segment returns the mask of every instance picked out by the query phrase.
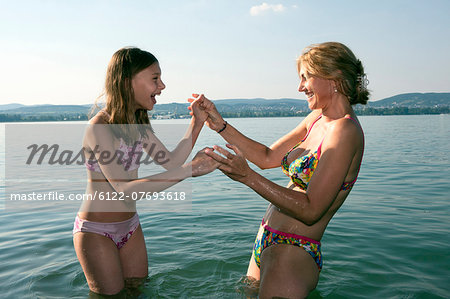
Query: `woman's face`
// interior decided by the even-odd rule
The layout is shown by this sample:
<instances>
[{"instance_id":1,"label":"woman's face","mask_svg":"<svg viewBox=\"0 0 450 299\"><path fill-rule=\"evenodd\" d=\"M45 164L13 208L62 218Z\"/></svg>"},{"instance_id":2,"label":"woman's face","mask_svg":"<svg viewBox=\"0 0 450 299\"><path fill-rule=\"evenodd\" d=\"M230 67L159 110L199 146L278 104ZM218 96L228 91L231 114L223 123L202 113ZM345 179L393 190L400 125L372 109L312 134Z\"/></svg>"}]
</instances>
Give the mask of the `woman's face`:
<instances>
[{"instance_id":1,"label":"woman's face","mask_svg":"<svg viewBox=\"0 0 450 299\"><path fill-rule=\"evenodd\" d=\"M165 87L165 86L161 79L161 70L158 62L156 62L151 65L138 73L132 78L132 86L134 93L134 97L136 109L141 109L152 110L156 102L156 96L161 94L161 92Z\"/></svg>"},{"instance_id":2,"label":"woman's face","mask_svg":"<svg viewBox=\"0 0 450 299\"><path fill-rule=\"evenodd\" d=\"M306 70L302 65L299 72L300 81L298 89L299 92L304 92L307 98L309 108L312 110L315 109L321 109L325 107L330 101L333 89L332 86L333 81L308 74Z\"/></svg>"}]
</instances>

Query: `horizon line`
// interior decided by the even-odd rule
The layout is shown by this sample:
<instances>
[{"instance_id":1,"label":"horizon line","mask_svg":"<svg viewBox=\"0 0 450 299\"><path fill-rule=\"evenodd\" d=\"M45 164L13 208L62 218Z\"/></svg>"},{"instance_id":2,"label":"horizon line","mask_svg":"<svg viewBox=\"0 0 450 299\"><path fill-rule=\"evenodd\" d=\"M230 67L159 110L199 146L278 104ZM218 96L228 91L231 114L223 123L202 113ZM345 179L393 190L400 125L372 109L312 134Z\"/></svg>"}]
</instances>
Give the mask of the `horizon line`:
<instances>
[{"instance_id":1,"label":"horizon line","mask_svg":"<svg viewBox=\"0 0 450 299\"><path fill-rule=\"evenodd\" d=\"M11 102L13 103L0 104L0 106L12 105L33 106L80 106L95 105L95 103L73 104L24 104L17 102ZM253 98L231 98L210 100L214 102L216 101L233 100L258 100L256 99L263 100L280 100L287 99L292 100L307 101L306 99L290 98L286 97L280 98L268 98L257 97ZM400 95L415 94L433 94L440 93L444 94L446 93L450 93L450 92L411 92L401 93L391 96L380 99L375 100L373 99L369 99L368 102L374 102L379 101ZM187 102L185 101L181 101L179 102L175 101L171 101L173 102L156 103L156 105L167 104L182 104Z\"/></svg>"}]
</instances>

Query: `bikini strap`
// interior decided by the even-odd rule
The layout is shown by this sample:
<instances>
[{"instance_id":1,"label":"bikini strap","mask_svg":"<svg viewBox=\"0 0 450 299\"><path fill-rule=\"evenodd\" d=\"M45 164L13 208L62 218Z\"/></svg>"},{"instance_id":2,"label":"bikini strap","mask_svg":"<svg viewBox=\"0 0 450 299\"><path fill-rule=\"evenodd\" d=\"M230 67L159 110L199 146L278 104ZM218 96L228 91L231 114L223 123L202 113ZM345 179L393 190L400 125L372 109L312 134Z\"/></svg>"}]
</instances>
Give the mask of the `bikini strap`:
<instances>
[{"instance_id":1,"label":"bikini strap","mask_svg":"<svg viewBox=\"0 0 450 299\"><path fill-rule=\"evenodd\" d=\"M362 132L362 128L358 121L357 121L353 118L350 116L345 116L344 118L352 120L353 122L357 124L357 125L361 130Z\"/></svg>"},{"instance_id":2,"label":"bikini strap","mask_svg":"<svg viewBox=\"0 0 450 299\"><path fill-rule=\"evenodd\" d=\"M322 116L322 114L320 114L314 121L308 130L306 135L305 136L301 141L302 142L304 142L308 136L310 132L315 124Z\"/></svg>"},{"instance_id":3,"label":"bikini strap","mask_svg":"<svg viewBox=\"0 0 450 299\"><path fill-rule=\"evenodd\" d=\"M325 138L326 137L324 137L321 142L317 150L317 158L319 161L321 154L321 147L323 142Z\"/></svg>"}]
</instances>

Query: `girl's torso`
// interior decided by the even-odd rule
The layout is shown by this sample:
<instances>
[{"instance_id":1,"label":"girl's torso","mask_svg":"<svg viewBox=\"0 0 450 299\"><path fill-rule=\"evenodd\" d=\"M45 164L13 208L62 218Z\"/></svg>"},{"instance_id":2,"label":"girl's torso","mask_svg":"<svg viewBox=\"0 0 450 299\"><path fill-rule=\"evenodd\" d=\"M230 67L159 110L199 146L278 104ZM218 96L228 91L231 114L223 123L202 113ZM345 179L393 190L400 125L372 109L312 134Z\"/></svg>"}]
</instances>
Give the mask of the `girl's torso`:
<instances>
[{"instance_id":1,"label":"girl's torso","mask_svg":"<svg viewBox=\"0 0 450 299\"><path fill-rule=\"evenodd\" d=\"M115 190L111 185L111 180L133 180L138 178L138 173L139 163L136 161L143 151L142 146L142 140L138 140L131 145L127 144L122 138L114 138L113 142L114 154L117 156L108 163L116 163L121 165L125 171L125 176L122 177L118 174L108 179L105 176L98 161L92 153L93 149L84 143L87 174L87 179L86 198L94 200L84 200L78 214L81 219L98 222L117 222L126 220L132 217L136 212L136 202L123 193ZM89 125L106 125L103 116L108 114L102 110L93 119Z\"/></svg>"}]
</instances>

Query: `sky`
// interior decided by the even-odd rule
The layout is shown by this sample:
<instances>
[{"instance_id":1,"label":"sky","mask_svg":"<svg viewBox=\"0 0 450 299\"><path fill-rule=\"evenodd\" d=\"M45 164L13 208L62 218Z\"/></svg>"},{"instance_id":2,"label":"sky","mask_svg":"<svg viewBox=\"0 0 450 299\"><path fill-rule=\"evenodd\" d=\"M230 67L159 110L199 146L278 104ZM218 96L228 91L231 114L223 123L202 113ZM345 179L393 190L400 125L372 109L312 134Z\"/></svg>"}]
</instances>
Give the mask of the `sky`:
<instances>
[{"instance_id":1,"label":"sky","mask_svg":"<svg viewBox=\"0 0 450 299\"><path fill-rule=\"evenodd\" d=\"M287 98L306 99L297 89L299 81L296 66L296 59L305 47L311 44L329 41L337 41L346 44L363 63L369 80L369 88L372 92L371 100L378 100L398 94L412 92L450 92L450 1L356 0L333 1L329 0L167 0L129 1L107 0L44 0L22 1L0 0L0 104L19 103L27 105L42 104L91 104L102 93L107 64L113 53L123 46L135 46L153 53L159 60L165 87L157 103L184 102L193 93L203 93L210 99L253 98Z\"/></svg>"}]
</instances>

